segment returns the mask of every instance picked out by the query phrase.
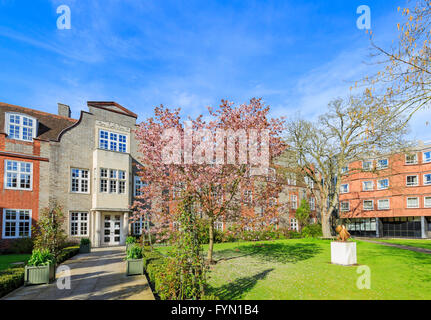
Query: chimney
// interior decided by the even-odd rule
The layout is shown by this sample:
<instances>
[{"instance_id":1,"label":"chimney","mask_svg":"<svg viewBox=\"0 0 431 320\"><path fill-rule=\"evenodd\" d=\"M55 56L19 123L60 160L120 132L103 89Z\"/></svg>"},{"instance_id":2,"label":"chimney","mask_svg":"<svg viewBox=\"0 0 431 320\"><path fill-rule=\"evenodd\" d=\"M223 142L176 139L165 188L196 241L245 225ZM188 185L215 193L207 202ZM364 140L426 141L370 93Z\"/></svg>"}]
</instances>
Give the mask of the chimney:
<instances>
[{"instance_id":1,"label":"chimney","mask_svg":"<svg viewBox=\"0 0 431 320\"><path fill-rule=\"evenodd\" d=\"M69 106L61 103L58 103L58 115L70 118L71 117L71 113L70 108Z\"/></svg>"}]
</instances>

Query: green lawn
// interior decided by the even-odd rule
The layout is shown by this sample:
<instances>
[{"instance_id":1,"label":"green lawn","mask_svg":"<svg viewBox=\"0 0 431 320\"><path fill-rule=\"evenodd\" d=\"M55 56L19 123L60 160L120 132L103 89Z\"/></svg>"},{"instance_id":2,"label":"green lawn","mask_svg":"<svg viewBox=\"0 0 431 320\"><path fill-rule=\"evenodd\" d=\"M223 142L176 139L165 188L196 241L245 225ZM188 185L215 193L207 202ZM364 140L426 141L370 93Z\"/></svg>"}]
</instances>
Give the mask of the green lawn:
<instances>
[{"instance_id":1,"label":"green lawn","mask_svg":"<svg viewBox=\"0 0 431 320\"><path fill-rule=\"evenodd\" d=\"M422 248L429 249L431 250L431 240L418 239L413 240L403 239L392 239L386 240L380 239L376 239L376 241L385 242L395 244L405 245L410 246Z\"/></svg>"},{"instance_id":2,"label":"green lawn","mask_svg":"<svg viewBox=\"0 0 431 320\"><path fill-rule=\"evenodd\" d=\"M431 299L431 255L404 250L366 242L357 241L358 264L368 266L371 271L371 289L358 289L356 283L360 274L357 274L357 267L347 267L330 264L330 241L311 239L295 239L264 242L246 242L215 244L215 258L218 264L211 266L209 283L212 287L210 291L221 299L375 299ZM160 248L161 252L168 248Z\"/></svg>"},{"instance_id":3,"label":"green lawn","mask_svg":"<svg viewBox=\"0 0 431 320\"><path fill-rule=\"evenodd\" d=\"M5 255L0 255L0 270L3 270L9 268L11 265L11 263L20 262L27 262L30 256L30 254L7 254Z\"/></svg>"}]
</instances>

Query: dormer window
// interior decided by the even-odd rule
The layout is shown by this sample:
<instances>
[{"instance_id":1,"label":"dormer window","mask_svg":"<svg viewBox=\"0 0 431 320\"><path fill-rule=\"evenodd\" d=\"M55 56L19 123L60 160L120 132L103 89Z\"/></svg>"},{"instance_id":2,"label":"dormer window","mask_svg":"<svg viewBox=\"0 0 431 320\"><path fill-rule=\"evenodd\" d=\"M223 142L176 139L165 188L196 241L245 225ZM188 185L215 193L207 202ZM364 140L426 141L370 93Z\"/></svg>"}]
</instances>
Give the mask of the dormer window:
<instances>
[{"instance_id":1,"label":"dormer window","mask_svg":"<svg viewBox=\"0 0 431 320\"><path fill-rule=\"evenodd\" d=\"M99 130L99 148L107 150L116 151L124 153L128 152L127 151L127 136L125 135L119 134L104 130Z\"/></svg>"},{"instance_id":2,"label":"dormer window","mask_svg":"<svg viewBox=\"0 0 431 320\"><path fill-rule=\"evenodd\" d=\"M34 118L25 115L12 113L6 113L6 131L8 135L8 138L13 139L27 141L32 141L36 137L37 129L36 124L37 126L37 120Z\"/></svg>"}]
</instances>

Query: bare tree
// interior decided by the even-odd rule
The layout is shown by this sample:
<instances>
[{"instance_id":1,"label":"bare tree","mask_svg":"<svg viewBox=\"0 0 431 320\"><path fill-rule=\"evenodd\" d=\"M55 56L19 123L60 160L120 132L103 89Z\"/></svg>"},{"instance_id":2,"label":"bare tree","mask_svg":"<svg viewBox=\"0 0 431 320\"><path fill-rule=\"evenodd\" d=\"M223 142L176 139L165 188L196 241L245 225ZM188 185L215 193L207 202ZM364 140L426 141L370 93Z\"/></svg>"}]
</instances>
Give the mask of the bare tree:
<instances>
[{"instance_id":1,"label":"bare tree","mask_svg":"<svg viewBox=\"0 0 431 320\"><path fill-rule=\"evenodd\" d=\"M290 147L295 153L297 162L306 176L314 182L315 188L310 188L316 199L317 204L320 209L323 237L331 237L330 218L338 206L338 196L343 173L342 169L355 160L375 158L379 155L392 153L403 148L408 144L402 137L406 132L406 127L402 125L406 120L397 114L391 113L391 109L384 106L376 107L371 100L362 95L361 97L350 97L346 99L337 99L329 103L327 112L318 118L317 122L312 122L300 119L291 121L288 127L288 142Z\"/></svg>"}]
</instances>

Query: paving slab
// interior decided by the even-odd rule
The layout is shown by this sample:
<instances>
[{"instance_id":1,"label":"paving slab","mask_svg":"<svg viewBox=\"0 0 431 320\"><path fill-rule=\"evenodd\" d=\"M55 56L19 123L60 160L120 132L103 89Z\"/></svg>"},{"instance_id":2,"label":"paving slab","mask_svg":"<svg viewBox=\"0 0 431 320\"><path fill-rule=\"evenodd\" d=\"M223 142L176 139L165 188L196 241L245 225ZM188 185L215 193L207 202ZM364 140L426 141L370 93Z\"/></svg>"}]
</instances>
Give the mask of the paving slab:
<instances>
[{"instance_id":1,"label":"paving slab","mask_svg":"<svg viewBox=\"0 0 431 320\"><path fill-rule=\"evenodd\" d=\"M56 274L56 280L51 284L21 287L2 298L4 300L154 300L154 296L146 278L144 275L130 276L125 276L125 246L120 247L93 248L91 253L83 254L79 254L60 265L70 267L70 289L61 289L56 285L59 280L62 284L61 277L65 275L64 271Z\"/></svg>"}]
</instances>

